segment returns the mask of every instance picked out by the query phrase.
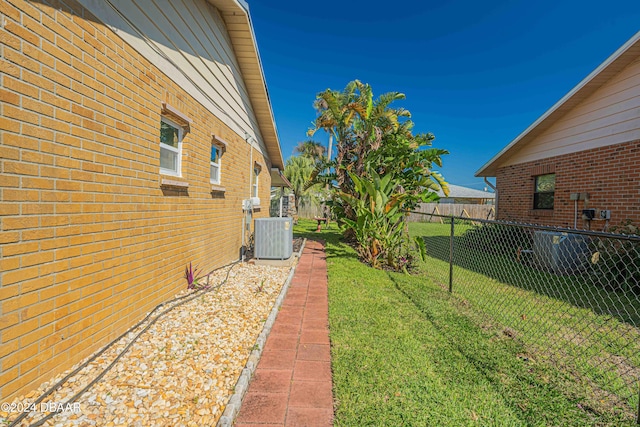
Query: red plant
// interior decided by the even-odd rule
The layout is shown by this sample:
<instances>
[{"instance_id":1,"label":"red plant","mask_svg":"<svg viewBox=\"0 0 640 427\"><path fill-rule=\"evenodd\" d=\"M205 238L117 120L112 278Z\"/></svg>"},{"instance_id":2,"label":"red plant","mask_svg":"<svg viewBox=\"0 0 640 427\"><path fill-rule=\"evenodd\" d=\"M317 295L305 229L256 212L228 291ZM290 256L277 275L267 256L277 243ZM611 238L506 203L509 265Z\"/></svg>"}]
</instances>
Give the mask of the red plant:
<instances>
[{"instance_id":1,"label":"red plant","mask_svg":"<svg viewBox=\"0 0 640 427\"><path fill-rule=\"evenodd\" d=\"M196 268L192 268L192 265L190 261L189 266L185 268L185 276L184 276L187 281L188 284L187 289L195 289L200 278L202 278L197 275L201 271Z\"/></svg>"}]
</instances>

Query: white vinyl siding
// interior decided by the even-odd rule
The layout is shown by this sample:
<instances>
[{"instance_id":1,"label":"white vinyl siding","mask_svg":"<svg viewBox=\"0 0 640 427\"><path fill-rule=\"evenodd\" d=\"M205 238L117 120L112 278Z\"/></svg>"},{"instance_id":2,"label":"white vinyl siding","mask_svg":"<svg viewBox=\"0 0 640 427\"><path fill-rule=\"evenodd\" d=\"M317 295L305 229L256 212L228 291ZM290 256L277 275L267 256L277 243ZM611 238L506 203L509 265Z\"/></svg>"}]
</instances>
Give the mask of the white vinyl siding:
<instances>
[{"instance_id":1,"label":"white vinyl siding","mask_svg":"<svg viewBox=\"0 0 640 427\"><path fill-rule=\"evenodd\" d=\"M243 136L248 132L257 142L256 146L265 156L267 151L259 131L260 127L247 90L247 84L244 80L225 24L217 9L204 0L111 0L117 12L102 2L95 0L79 0L82 4L104 22L116 30L121 37L239 135ZM247 43L251 45L254 41L247 38Z\"/></svg>"},{"instance_id":2,"label":"white vinyl siding","mask_svg":"<svg viewBox=\"0 0 640 427\"><path fill-rule=\"evenodd\" d=\"M570 111L563 117L500 165L507 166L580 151L627 142L640 139L640 116L637 112L640 108L640 60L636 60L614 76L594 93Z\"/></svg>"}]
</instances>

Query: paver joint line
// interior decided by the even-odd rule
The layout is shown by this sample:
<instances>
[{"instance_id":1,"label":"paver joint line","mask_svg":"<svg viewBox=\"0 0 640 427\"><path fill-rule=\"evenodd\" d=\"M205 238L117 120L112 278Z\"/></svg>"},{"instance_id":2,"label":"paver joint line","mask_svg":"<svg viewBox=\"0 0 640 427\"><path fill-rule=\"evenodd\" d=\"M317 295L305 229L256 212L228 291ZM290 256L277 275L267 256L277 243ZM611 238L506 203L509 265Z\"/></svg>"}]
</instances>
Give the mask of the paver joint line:
<instances>
[{"instance_id":1,"label":"paver joint line","mask_svg":"<svg viewBox=\"0 0 640 427\"><path fill-rule=\"evenodd\" d=\"M279 313L273 326L265 348L247 392L249 399L245 399L236 418L237 426L271 423L275 425L295 425L299 423L331 426L333 418L333 406L328 323L327 270L324 242L307 241Z\"/></svg>"}]
</instances>

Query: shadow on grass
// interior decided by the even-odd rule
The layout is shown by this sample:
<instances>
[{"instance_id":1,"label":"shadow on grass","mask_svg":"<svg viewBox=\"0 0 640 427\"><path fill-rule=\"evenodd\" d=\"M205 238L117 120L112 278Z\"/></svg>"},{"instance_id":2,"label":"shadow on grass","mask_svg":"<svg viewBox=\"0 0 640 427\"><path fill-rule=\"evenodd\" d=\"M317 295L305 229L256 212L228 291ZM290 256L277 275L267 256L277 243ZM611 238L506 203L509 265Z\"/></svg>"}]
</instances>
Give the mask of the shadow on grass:
<instances>
[{"instance_id":1,"label":"shadow on grass","mask_svg":"<svg viewBox=\"0 0 640 427\"><path fill-rule=\"evenodd\" d=\"M462 300L451 298L448 292L425 284L411 276L388 272L389 278L399 292L405 296L441 334L447 342L440 345L453 347L512 407L515 413L529 425L629 425L634 416L633 405L628 406L616 397L593 407L594 399L582 382L567 378L560 366L535 361L527 350L527 346L514 335L508 334L509 328L503 330L498 325L487 323L484 314L476 311Z\"/></svg>"},{"instance_id":2,"label":"shadow on grass","mask_svg":"<svg viewBox=\"0 0 640 427\"><path fill-rule=\"evenodd\" d=\"M466 270L481 274L496 281L565 302L580 308L591 310L596 314L610 316L635 327L640 326L640 302L634 293L610 290L597 283L593 271L588 269L584 272L571 275L562 275L549 272L518 259L518 244L514 244L508 250L498 247L480 247L464 232L453 237L454 258L454 266ZM427 233L414 229L414 235L422 237L429 256L448 263L450 258L450 242L449 229L437 224ZM457 282L466 285L462 280L464 272L454 268L454 293ZM448 269L446 277L441 279L448 281Z\"/></svg>"},{"instance_id":3,"label":"shadow on grass","mask_svg":"<svg viewBox=\"0 0 640 427\"><path fill-rule=\"evenodd\" d=\"M357 255L351 251L347 251L342 244L342 233L335 222L331 223L327 226L323 226L322 230L319 232L316 231L317 224L315 221L306 219L300 219L294 229L294 235L297 237L301 237L310 240L318 240L325 241L326 243L325 251L327 255L327 258L341 258L357 260Z\"/></svg>"}]
</instances>

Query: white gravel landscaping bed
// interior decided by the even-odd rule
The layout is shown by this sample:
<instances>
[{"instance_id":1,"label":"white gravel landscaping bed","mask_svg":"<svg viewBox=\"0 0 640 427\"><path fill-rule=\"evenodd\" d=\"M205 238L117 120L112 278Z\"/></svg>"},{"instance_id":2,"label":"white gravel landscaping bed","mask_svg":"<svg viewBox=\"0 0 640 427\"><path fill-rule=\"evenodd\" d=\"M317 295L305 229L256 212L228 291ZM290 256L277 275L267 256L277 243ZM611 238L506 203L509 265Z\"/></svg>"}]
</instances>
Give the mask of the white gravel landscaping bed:
<instances>
[{"instance_id":1,"label":"white gravel landscaping bed","mask_svg":"<svg viewBox=\"0 0 640 427\"><path fill-rule=\"evenodd\" d=\"M197 426L214 425L221 416L260 333L289 274L291 268L239 264L232 267L227 281L218 289L204 293L193 300L177 307L163 316L145 332L101 379L77 399L75 406L70 406L42 425L49 426ZM45 417L42 410L49 406L63 404L97 377L122 351L145 326L147 322L121 340L36 406L19 425L28 426ZM74 369L70 369L27 395L19 397L11 403L16 408L31 404L49 388ZM210 284L215 285L223 282L230 268L226 267L210 275ZM0 426L3 418L10 422L16 419L19 413L3 409L0 413ZM167 305L157 312L163 312L172 305Z\"/></svg>"}]
</instances>

